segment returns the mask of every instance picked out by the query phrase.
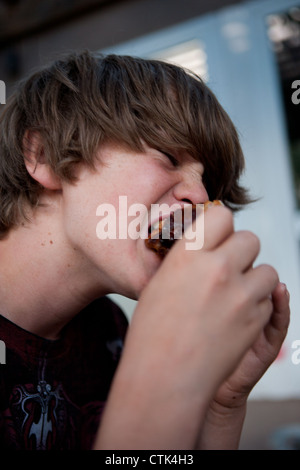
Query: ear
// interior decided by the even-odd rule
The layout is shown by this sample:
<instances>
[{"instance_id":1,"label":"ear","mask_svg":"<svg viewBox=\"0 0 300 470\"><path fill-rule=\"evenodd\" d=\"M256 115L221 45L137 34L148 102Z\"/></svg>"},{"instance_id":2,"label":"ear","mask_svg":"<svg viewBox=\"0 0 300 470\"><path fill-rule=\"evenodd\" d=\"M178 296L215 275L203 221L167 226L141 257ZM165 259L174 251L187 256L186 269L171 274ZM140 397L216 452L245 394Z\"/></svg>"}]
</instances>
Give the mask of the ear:
<instances>
[{"instance_id":1,"label":"ear","mask_svg":"<svg viewBox=\"0 0 300 470\"><path fill-rule=\"evenodd\" d=\"M23 139L23 144L24 162L28 172L31 176L34 179L38 182L45 188L51 190L61 190L61 179L56 175L50 167L45 158L43 142L41 134L37 131L26 130Z\"/></svg>"}]
</instances>

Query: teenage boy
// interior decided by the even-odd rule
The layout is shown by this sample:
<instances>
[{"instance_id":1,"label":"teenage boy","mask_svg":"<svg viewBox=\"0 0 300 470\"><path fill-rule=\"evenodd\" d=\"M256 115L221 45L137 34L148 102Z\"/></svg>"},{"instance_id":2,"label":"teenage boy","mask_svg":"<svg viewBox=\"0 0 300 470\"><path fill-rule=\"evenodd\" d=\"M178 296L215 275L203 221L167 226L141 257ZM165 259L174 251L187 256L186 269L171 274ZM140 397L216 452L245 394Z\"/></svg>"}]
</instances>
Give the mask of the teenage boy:
<instances>
[{"instance_id":1,"label":"teenage boy","mask_svg":"<svg viewBox=\"0 0 300 470\"><path fill-rule=\"evenodd\" d=\"M249 231L234 232L232 212L250 201L239 181L244 161L236 130L213 94L199 78L177 67L161 62L113 55L105 56L84 52L71 54L36 72L19 84L2 114L0 125L0 338L6 344L6 364L1 367L0 445L5 448L24 449L160 449L237 448L250 391L277 355L288 328L289 308L288 291L273 268L267 265L252 267L259 252L259 240ZM142 204L149 213L153 204L180 205L202 204L209 199L221 199L226 207L212 207L205 213L204 246L198 250L186 250L185 239L178 241L163 261L147 248L143 237L97 237L98 207L107 204L115 208L118 222L120 196L126 197L127 205ZM113 292L139 300L129 330L122 312L105 295ZM119 358L126 333L126 338L120 362Z\"/></svg>"}]
</instances>

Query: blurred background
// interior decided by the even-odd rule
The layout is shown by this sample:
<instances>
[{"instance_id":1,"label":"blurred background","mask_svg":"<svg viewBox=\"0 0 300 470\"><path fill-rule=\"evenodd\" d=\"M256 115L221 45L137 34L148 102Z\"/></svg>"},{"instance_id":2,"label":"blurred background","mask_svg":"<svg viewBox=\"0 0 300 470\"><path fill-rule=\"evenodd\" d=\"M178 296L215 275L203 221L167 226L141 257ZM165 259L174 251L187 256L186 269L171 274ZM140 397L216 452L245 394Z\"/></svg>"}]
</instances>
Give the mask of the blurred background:
<instances>
[{"instance_id":1,"label":"blurred background","mask_svg":"<svg viewBox=\"0 0 300 470\"><path fill-rule=\"evenodd\" d=\"M200 74L212 89L238 128L246 159L245 183L259 200L236 217L236 227L252 230L259 235L262 247L258 262L268 262L275 266L291 294L292 319L288 336L277 359L251 394L240 449L300 449L300 174L300 2L287 0L107 0L0 0L0 78L6 85L6 98L11 93L14 83L35 67L56 58L62 52L84 49L158 58L180 64ZM136 303L118 296L113 296L130 318ZM5 106L3 85L0 94L1 109Z\"/></svg>"}]
</instances>

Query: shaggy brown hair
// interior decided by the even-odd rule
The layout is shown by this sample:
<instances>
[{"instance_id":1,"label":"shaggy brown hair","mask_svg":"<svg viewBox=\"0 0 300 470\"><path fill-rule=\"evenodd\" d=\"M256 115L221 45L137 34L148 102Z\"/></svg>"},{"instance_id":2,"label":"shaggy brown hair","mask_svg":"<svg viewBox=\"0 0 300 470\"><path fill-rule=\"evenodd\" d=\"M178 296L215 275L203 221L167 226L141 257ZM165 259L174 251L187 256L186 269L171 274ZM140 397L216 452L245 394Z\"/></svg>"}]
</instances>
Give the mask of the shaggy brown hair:
<instances>
[{"instance_id":1,"label":"shaggy brown hair","mask_svg":"<svg viewBox=\"0 0 300 470\"><path fill-rule=\"evenodd\" d=\"M181 151L186 151L204 164L204 182L210 199L222 199L225 204L234 210L249 202L246 190L239 185L239 178L244 167L244 159L235 127L211 91L200 78L176 66L155 60L148 60L126 56L104 55L85 51L81 53L72 53L37 71L19 83L4 109L0 119L0 237L26 217L26 208L36 206L42 188L27 172L24 162L24 134L26 130L38 131L42 137L44 154L50 166L59 177L72 183L74 179L73 168L79 161L93 167L96 152L101 144L110 141L124 144L134 150L143 151L142 141L149 146L169 153Z\"/></svg>"}]
</instances>

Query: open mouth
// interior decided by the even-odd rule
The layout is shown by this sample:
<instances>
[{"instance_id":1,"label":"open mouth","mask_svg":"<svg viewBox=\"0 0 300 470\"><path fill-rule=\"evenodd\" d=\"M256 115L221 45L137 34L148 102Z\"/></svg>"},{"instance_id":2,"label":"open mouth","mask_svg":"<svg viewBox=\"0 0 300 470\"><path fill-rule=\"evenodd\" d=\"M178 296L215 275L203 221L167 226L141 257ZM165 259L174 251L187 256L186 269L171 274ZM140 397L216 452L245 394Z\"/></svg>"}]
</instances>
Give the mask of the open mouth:
<instances>
[{"instance_id":1,"label":"open mouth","mask_svg":"<svg viewBox=\"0 0 300 470\"><path fill-rule=\"evenodd\" d=\"M196 205L189 205L191 206L186 206L171 213L166 217L160 217L160 219L148 227L148 237L145 241L147 248L151 249L159 256L163 258L172 247L176 240L181 239L186 227L195 220L196 214Z\"/></svg>"},{"instance_id":2,"label":"open mouth","mask_svg":"<svg viewBox=\"0 0 300 470\"><path fill-rule=\"evenodd\" d=\"M149 226L148 231L148 237L145 241L146 247L155 252L160 258L164 258L176 241L182 237L186 228L195 221L197 211L196 213L197 205L191 204L171 213L166 217L162 217ZM223 205L222 201L216 200L212 201L207 201L204 205L204 210L213 205Z\"/></svg>"}]
</instances>

